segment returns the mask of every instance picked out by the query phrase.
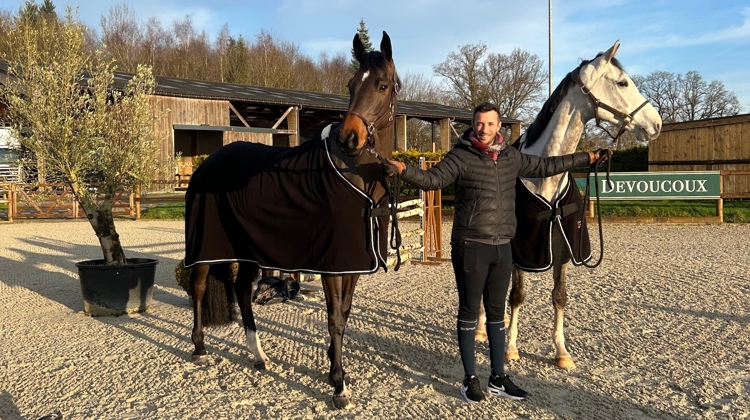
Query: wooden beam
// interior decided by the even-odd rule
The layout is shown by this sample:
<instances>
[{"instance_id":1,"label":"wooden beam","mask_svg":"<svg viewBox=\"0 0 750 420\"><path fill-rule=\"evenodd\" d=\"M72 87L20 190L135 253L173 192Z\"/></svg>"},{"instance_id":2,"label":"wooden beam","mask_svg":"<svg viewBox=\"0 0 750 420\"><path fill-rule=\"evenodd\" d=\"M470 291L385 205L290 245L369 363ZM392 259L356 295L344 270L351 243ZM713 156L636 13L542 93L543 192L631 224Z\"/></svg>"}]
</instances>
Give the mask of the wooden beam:
<instances>
[{"instance_id":1,"label":"wooden beam","mask_svg":"<svg viewBox=\"0 0 750 420\"><path fill-rule=\"evenodd\" d=\"M289 136L289 146L292 147L300 145L299 126L299 111L300 107L291 107L291 113L288 118L287 122L288 128L291 132Z\"/></svg>"},{"instance_id":2,"label":"wooden beam","mask_svg":"<svg viewBox=\"0 0 750 420\"><path fill-rule=\"evenodd\" d=\"M272 127L273 129L277 128L280 124L288 115L294 108L295 107L289 107L284 113L276 122Z\"/></svg>"},{"instance_id":3,"label":"wooden beam","mask_svg":"<svg viewBox=\"0 0 750 420\"><path fill-rule=\"evenodd\" d=\"M406 122L407 118L406 115L397 115L395 118L395 127L396 141L395 150L399 151L403 151L407 149L407 126Z\"/></svg>"},{"instance_id":4,"label":"wooden beam","mask_svg":"<svg viewBox=\"0 0 750 420\"><path fill-rule=\"evenodd\" d=\"M237 109L233 106L231 102L228 102L230 108L239 119L245 126L246 127L250 127L250 126L240 114Z\"/></svg>"},{"instance_id":5,"label":"wooden beam","mask_svg":"<svg viewBox=\"0 0 750 420\"><path fill-rule=\"evenodd\" d=\"M452 126L451 122L449 118L444 118L439 120L440 136L440 149L445 152L449 151L451 148L450 127Z\"/></svg>"}]
</instances>

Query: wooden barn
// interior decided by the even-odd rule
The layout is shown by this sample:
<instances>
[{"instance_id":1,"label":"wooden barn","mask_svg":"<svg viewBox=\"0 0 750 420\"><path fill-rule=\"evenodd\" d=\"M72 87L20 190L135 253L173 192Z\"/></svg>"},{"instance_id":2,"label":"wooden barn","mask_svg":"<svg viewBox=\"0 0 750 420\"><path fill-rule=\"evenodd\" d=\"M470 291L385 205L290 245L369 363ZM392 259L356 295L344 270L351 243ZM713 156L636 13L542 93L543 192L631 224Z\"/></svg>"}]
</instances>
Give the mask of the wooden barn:
<instances>
[{"instance_id":1,"label":"wooden barn","mask_svg":"<svg viewBox=\"0 0 750 420\"><path fill-rule=\"evenodd\" d=\"M160 150L161 158L180 157L181 173L192 174L192 157L211 153L222 145L236 141L247 141L279 146L294 146L314 137L328 124L340 121L348 108L348 96L216 82L193 80L156 76L157 85L152 100L155 113L167 115L156 122L155 131L163 140ZM440 126L439 138L434 140L438 149L448 150L452 145L451 122L470 124L472 111L430 103L399 101L397 105L394 150L405 150L409 145L406 136L406 120L415 118ZM504 126L511 128L511 138L518 138L521 130L521 120L501 118ZM132 74L117 72L115 76L114 87L121 89L132 78ZM6 61L0 59L0 84L8 77Z\"/></svg>"},{"instance_id":2,"label":"wooden barn","mask_svg":"<svg viewBox=\"0 0 750 420\"><path fill-rule=\"evenodd\" d=\"M192 173L191 161L193 156L208 154L225 144L237 141L249 141L278 146L295 146L314 137L327 125L341 120L348 108L349 96L214 82L181 79L156 76L157 86L152 101L156 113L166 113L166 117L157 122L156 131L163 139L161 150L162 158L180 155L184 173ZM397 105L394 150L404 150L409 147L406 135L406 120L416 118L439 126L440 139L435 139L436 147L446 150L452 146L451 133L451 122L471 123L472 111L430 103L399 101ZM521 121L502 117L503 124L511 129L512 139L520 135ZM132 75L117 72L115 87L123 87Z\"/></svg>"},{"instance_id":3,"label":"wooden barn","mask_svg":"<svg viewBox=\"0 0 750 420\"><path fill-rule=\"evenodd\" d=\"M728 198L750 198L750 114L677 123L665 124L658 138L649 143L649 171L723 171L723 197Z\"/></svg>"}]
</instances>

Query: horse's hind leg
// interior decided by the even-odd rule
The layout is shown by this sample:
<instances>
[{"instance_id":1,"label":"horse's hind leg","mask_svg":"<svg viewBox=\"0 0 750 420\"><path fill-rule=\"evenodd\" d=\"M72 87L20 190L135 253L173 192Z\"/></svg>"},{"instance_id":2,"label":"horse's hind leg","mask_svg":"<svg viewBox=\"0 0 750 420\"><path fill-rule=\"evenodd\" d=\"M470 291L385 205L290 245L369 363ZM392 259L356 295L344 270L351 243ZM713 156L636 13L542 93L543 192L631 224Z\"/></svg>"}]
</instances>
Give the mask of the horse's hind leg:
<instances>
[{"instance_id":1,"label":"horse's hind leg","mask_svg":"<svg viewBox=\"0 0 750 420\"><path fill-rule=\"evenodd\" d=\"M566 243L565 243L559 230L559 226L555 223L552 234L552 249L554 257L553 274L554 285L552 293L552 300L554 311L554 324L553 341L556 349L555 364L558 368L569 369L575 368L575 364L571 356L566 349L565 345L564 328L564 311L567 301L566 278L566 273L571 257Z\"/></svg>"},{"instance_id":2,"label":"horse's hind leg","mask_svg":"<svg viewBox=\"0 0 750 420\"><path fill-rule=\"evenodd\" d=\"M240 261L236 281L234 286L241 314L243 327L245 334L248 347L254 358L254 367L257 369L265 369L270 367L270 360L263 351L260 338L257 331L252 308L252 304L253 284L259 268L257 264Z\"/></svg>"},{"instance_id":3,"label":"horse's hind leg","mask_svg":"<svg viewBox=\"0 0 750 420\"><path fill-rule=\"evenodd\" d=\"M480 301L479 315L475 333L475 340L481 342L486 342L488 339L486 327L486 313L484 307L484 303Z\"/></svg>"},{"instance_id":4,"label":"horse's hind leg","mask_svg":"<svg viewBox=\"0 0 750 420\"><path fill-rule=\"evenodd\" d=\"M203 298L205 294L207 285L207 278L209 270L209 265L196 264L192 269L191 282L192 297L194 306L194 323L191 338L195 346L192 358L194 362L199 362L205 359L207 353L205 349L202 320L203 304Z\"/></svg>"},{"instance_id":5,"label":"horse's hind leg","mask_svg":"<svg viewBox=\"0 0 750 420\"><path fill-rule=\"evenodd\" d=\"M478 321L475 334L475 340L481 342L486 342L488 338L487 334L486 325L486 313L484 307L484 303L480 300L480 305ZM504 315L504 325L507 331L509 325L509 317L506 310L506 312Z\"/></svg>"},{"instance_id":6,"label":"horse's hind leg","mask_svg":"<svg viewBox=\"0 0 750 420\"><path fill-rule=\"evenodd\" d=\"M338 409L350 408L354 406L353 400L345 382L345 373L342 364L343 338L347 321L350 313L353 295L359 275L352 276L337 276L333 277L323 276L322 281L325 294L328 317L328 326L331 337L331 343L328 350L328 355L331 363L329 378L334 387L333 406Z\"/></svg>"},{"instance_id":7,"label":"horse's hind leg","mask_svg":"<svg viewBox=\"0 0 750 420\"><path fill-rule=\"evenodd\" d=\"M555 263L553 268L554 286L552 293L552 300L554 311L554 324L553 341L556 349L555 364L558 368L571 369L575 368L575 363L565 347L564 326L564 311L567 301L566 281L565 280L568 263L559 264Z\"/></svg>"},{"instance_id":8,"label":"horse's hind leg","mask_svg":"<svg viewBox=\"0 0 750 420\"><path fill-rule=\"evenodd\" d=\"M512 281L512 285L509 296L509 305L511 309L510 320L509 326L506 327L508 332L508 342L505 357L507 361L515 360L519 360L520 358L517 346L518 328L518 324L520 311L520 307L524 302L526 294L524 287L524 272L514 266Z\"/></svg>"}]
</instances>

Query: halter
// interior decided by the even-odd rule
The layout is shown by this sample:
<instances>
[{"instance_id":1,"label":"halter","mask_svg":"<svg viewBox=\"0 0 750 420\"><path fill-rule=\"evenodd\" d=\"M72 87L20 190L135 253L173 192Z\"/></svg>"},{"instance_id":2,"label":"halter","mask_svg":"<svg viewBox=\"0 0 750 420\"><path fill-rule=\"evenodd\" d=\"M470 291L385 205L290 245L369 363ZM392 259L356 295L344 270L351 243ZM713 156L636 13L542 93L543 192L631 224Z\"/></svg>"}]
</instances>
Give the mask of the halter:
<instances>
[{"instance_id":1,"label":"halter","mask_svg":"<svg viewBox=\"0 0 750 420\"><path fill-rule=\"evenodd\" d=\"M398 219L397 215L401 184L400 175L397 174L392 181L392 187L386 180L386 187L388 194L392 201L387 211L391 218L390 247L396 251L397 261L393 271L398 271L401 265L401 261L400 248L402 243L402 239L398 223ZM375 149L375 133L376 127L387 117L388 124L394 120L395 112L395 105L399 88L399 84L396 76L391 80L394 84L391 94L391 100L388 106L388 112L381 115L376 121L371 123L362 115L355 111L349 111L346 113L356 116L361 119L367 128L368 134L366 147L362 148L373 155L383 165L390 164Z\"/></svg>"},{"instance_id":2,"label":"halter","mask_svg":"<svg viewBox=\"0 0 750 420\"><path fill-rule=\"evenodd\" d=\"M367 129L368 134L366 139L368 147L374 148L375 144L375 135L376 127L380 125L387 116L387 123L394 121L396 99L399 88L398 82L395 77L391 80L394 84L394 88L392 89L390 101L387 113L383 113L375 122L370 122L361 114L355 111L350 110L344 115L353 115L361 119Z\"/></svg>"},{"instance_id":3,"label":"halter","mask_svg":"<svg viewBox=\"0 0 750 420\"><path fill-rule=\"evenodd\" d=\"M649 103L647 99L639 106L629 114L627 114L612 107L607 104L600 101L583 82L580 76L580 67L578 70L570 73L571 79L580 86L581 90L589 99L595 107L595 111L594 115L597 127L598 127L608 134L613 139L613 148L616 148L619 137L624 133L625 129L632 121L636 113ZM614 115L623 119L624 121L616 135L612 135L610 131L600 125L601 121L598 115L598 108L602 108L608 111Z\"/></svg>"}]
</instances>

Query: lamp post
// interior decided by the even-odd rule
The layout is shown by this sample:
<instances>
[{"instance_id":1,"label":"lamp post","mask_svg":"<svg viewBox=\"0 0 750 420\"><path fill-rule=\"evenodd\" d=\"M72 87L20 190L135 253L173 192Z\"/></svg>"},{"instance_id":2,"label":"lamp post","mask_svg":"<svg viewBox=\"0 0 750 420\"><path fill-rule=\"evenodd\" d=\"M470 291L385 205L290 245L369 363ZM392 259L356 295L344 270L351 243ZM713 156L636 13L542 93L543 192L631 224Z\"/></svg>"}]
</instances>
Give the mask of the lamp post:
<instances>
[{"instance_id":1,"label":"lamp post","mask_svg":"<svg viewBox=\"0 0 750 420\"><path fill-rule=\"evenodd\" d=\"M549 95L552 96L553 86L553 75L552 52L552 0L548 0L548 44L549 52L548 50L549 72Z\"/></svg>"}]
</instances>

